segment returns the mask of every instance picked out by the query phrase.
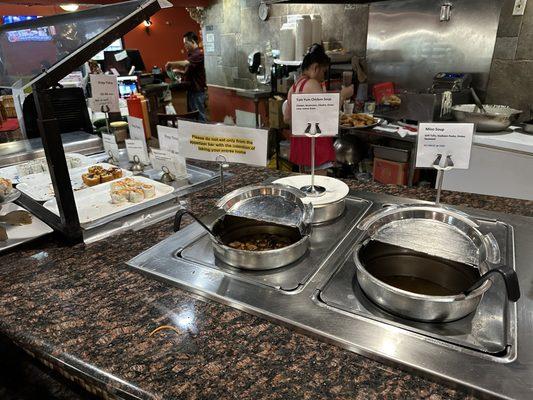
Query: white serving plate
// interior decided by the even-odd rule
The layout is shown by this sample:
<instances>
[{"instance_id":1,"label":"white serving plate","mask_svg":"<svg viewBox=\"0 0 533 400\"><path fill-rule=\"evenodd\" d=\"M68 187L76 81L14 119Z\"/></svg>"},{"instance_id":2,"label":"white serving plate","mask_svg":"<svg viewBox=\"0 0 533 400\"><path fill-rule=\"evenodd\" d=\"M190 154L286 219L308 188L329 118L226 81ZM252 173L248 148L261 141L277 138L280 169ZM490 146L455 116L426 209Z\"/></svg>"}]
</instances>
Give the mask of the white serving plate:
<instances>
[{"instance_id":1,"label":"white serving plate","mask_svg":"<svg viewBox=\"0 0 533 400\"><path fill-rule=\"evenodd\" d=\"M55 197L50 175L47 173L39 173L20 177L20 182L16 188L35 200L44 202ZM83 182L82 175L88 172L88 167L79 167L69 171L72 187L74 191L84 190L88 188ZM101 166L104 168L116 167L106 163L98 163L90 166ZM132 172L124 169L122 169L123 177L132 176Z\"/></svg>"},{"instance_id":2,"label":"white serving plate","mask_svg":"<svg viewBox=\"0 0 533 400\"><path fill-rule=\"evenodd\" d=\"M116 219L167 201L175 197L173 187L144 177L137 176L134 180L154 185L156 192L155 197L136 203L129 202L121 204L114 204L111 202L110 191L111 182L105 183L82 190L74 193L76 203L81 227L85 229L90 229L107 223ZM59 216L59 213L56 199L54 198L44 203L44 207Z\"/></svg>"},{"instance_id":3,"label":"white serving plate","mask_svg":"<svg viewBox=\"0 0 533 400\"><path fill-rule=\"evenodd\" d=\"M32 223L28 225L13 226L2 223L0 223L6 229L8 237L7 241L0 241L0 252L1 252L52 232L54 230L32 214ZM0 206L0 215L4 215L12 211L19 210L24 210L24 208L12 203Z\"/></svg>"},{"instance_id":4,"label":"white serving plate","mask_svg":"<svg viewBox=\"0 0 533 400\"><path fill-rule=\"evenodd\" d=\"M16 164L11 166L5 167L0 169L0 177L6 178L11 180L13 184L17 184L21 182L20 179L24 176L19 176ZM64 155L80 159L81 163L81 167L86 167L94 164L94 160L87 156L81 154L75 153L67 153ZM34 160L30 160L33 161L41 160L42 158ZM48 173L42 173L48 175ZM27 176L32 176L30 175L24 175Z\"/></svg>"}]
</instances>

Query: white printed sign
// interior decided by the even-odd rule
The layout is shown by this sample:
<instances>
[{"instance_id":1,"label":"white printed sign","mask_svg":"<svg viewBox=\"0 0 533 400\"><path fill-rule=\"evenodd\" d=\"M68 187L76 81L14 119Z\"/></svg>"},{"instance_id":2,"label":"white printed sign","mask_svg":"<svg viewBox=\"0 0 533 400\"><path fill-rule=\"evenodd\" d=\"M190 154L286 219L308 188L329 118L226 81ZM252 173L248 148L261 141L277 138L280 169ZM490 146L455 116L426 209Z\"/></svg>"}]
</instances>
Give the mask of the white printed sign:
<instances>
[{"instance_id":1,"label":"white printed sign","mask_svg":"<svg viewBox=\"0 0 533 400\"><path fill-rule=\"evenodd\" d=\"M216 161L217 156L221 155L225 157L228 162L233 162L261 166L266 166L267 162L267 150L268 130L223 125L219 124L205 124L186 121L180 121L178 129L180 137L180 155L184 157L209 161Z\"/></svg>"},{"instance_id":2,"label":"white printed sign","mask_svg":"<svg viewBox=\"0 0 533 400\"><path fill-rule=\"evenodd\" d=\"M119 112L119 94L117 81L117 77L113 75L91 74L90 77L92 96L91 101L91 108L95 111L100 112L103 106L108 106L111 112Z\"/></svg>"},{"instance_id":3,"label":"white printed sign","mask_svg":"<svg viewBox=\"0 0 533 400\"><path fill-rule=\"evenodd\" d=\"M293 94L291 98L292 130L292 134L298 136L304 136L308 134L314 134L318 136L337 136L339 127L339 111L340 93L319 93L317 94Z\"/></svg>"},{"instance_id":4,"label":"white printed sign","mask_svg":"<svg viewBox=\"0 0 533 400\"><path fill-rule=\"evenodd\" d=\"M158 137L159 141L160 149L169 151L178 155L179 151L179 133L177 128L168 127L166 126L157 126Z\"/></svg>"},{"instance_id":5,"label":"white printed sign","mask_svg":"<svg viewBox=\"0 0 533 400\"><path fill-rule=\"evenodd\" d=\"M173 153L169 151L164 150L152 149L151 160L152 166L154 170L161 171L163 167L167 167L170 173L177 177L183 176L187 174L186 167L186 163L185 158Z\"/></svg>"},{"instance_id":6,"label":"white printed sign","mask_svg":"<svg viewBox=\"0 0 533 400\"><path fill-rule=\"evenodd\" d=\"M146 139L145 134L143 120L140 118L129 116L127 118L128 122L128 126L130 138L135 140L139 140L145 142Z\"/></svg>"},{"instance_id":7,"label":"white printed sign","mask_svg":"<svg viewBox=\"0 0 533 400\"><path fill-rule=\"evenodd\" d=\"M143 141L131 139L126 139L125 142L129 161L134 161L134 155L138 156L141 163L148 165L150 162L147 150L146 145Z\"/></svg>"},{"instance_id":8,"label":"white printed sign","mask_svg":"<svg viewBox=\"0 0 533 400\"><path fill-rule=\"evenodd\" d=\"M114 158L119 159L119 150L118 145L116 141L115 135L102 133L102 139L105 152L109 155L112 155Z\"/></svg>"},{"instance_id":9,"label":"white printed sign","mask_svg":"<svg viewBox=\"0 0 533 400\"><path fill-rule=\"evenodd\" d=\"M474 129L474 124L470 123L419 123L416 162L416 167L421 168L431 168L436 161L442 167L444 167L447 159L453 163L453 168L458 169L468 169L469 165Z\"/></svg>"}]
</instances>

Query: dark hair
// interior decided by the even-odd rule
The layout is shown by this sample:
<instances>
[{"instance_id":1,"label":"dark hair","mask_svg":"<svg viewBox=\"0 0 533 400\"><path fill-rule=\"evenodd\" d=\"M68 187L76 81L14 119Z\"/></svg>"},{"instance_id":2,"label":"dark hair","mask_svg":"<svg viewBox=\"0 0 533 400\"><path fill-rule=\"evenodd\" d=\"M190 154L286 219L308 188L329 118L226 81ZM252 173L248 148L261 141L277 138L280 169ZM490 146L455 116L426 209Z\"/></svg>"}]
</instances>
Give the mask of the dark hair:
<instances>
[{"instance_id":1,"label":"dark hair","mask_svg":"<svg viewBox=\"0 0 533 400\"><path fill-rule=\"evenodd\" d=\"M312 64L317 63L321 66L328 66L330 63L330 59L325 52L324 48L321 44L315 43L308 50L308 51L304 57L301 66L302 71L308 69Z\"/></svg>"},{"instance_id":2,"label":"dark hair","mask_svg":"<svg viewBox=\"0 0 533 400\"><path fill-rule=\"evenodd\" d=\"M197 45L198 43L198 38L197 34L191 31L188 32L183 35L183 36L187 41L196 43Z\"/></svg>"}]
</instances>

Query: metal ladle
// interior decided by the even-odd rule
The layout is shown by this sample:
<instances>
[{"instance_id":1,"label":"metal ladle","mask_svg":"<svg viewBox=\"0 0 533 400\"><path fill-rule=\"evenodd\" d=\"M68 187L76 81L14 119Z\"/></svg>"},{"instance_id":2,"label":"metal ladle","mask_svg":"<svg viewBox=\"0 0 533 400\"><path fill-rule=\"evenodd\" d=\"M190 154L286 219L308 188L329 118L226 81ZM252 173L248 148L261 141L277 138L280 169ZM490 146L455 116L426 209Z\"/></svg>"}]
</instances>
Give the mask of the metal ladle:
<instances>
[{"instance_id":1,"label":"metal ladle","mask_svg":"<svg viewBox=\"0 0 533 400\"><path fill-rule=\"evenodd\" d=\"M476 105L481 111L483 114L487 114L487 112L484 107L482 103L474 89L474 88L471 87L470 90L473 98Z\"/></svg>"}]
</instances>

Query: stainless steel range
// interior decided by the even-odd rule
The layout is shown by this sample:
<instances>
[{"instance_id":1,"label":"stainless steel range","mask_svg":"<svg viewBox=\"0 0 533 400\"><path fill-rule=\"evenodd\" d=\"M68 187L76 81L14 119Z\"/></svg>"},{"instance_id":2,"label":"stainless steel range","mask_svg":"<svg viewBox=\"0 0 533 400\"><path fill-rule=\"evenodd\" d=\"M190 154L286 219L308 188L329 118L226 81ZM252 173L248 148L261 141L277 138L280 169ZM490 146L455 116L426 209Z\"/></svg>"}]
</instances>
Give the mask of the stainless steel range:
<instances>
[{"instance_id":1,"label":"stainless steel range","mask_svg":"<svg viewBox=\"0 0 533 400\"><path fill-rule=\"evenodd\" d=\"M533 246L533 218L469 210L483 234L493 233L501 253L501 263L514 268L518 275L523 297L515 304L506 300L504 283L499 279L493 279L492 288L484 294L476 311L457 321L436 323L418 322L393 315L378 306L367 297L358 284L352 250L363 240L363 233L356 225L367 215L382 208L384 204L411 203L416 201L384 195L356 192L346 198L346 210L340 218L313 228L307 253L297 261L282 268L262 271L238 269L225 264L215 257L211 240L197 223L192 224L128 262L131 267L206 297L292 327L360 354L410 370L415 370L472 389L478 393L502 398L529 399L533 392L533 320Z\"/></svg>"}]
</instances>

